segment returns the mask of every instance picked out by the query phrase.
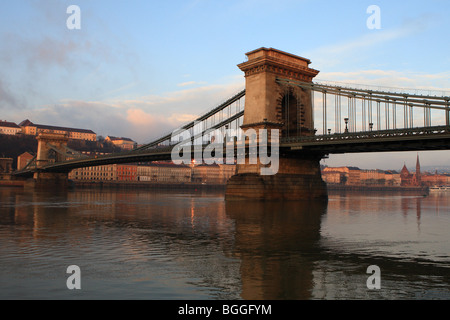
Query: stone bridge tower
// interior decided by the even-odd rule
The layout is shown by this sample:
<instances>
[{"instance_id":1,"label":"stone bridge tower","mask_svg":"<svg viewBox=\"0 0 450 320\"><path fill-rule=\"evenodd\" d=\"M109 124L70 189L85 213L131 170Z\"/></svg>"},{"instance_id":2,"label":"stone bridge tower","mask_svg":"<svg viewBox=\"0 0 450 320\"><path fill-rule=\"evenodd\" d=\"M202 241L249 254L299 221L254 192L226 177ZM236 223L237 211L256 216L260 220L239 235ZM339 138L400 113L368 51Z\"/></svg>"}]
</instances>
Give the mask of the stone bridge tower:
<instances>
[{"instance_id":1,"label":"stone bridge tower","mask_svg":"<svg viewBox=\"0 0 450 320\"><path fill-rule=\"evenodd\" d=\"M50 132L44 132L37 135L38 147L36 161L36 168L37 170L34 174L35 184L40 187L53 186L65 186L68 182L68 173L48 172L38 170L48 164L66 160L66 155L67 151L66 149L69 138L64 134L58 134Z\"/></svg>"},{"instance_id":2,"label":"stone bridge tower","mask_svg":"<svg viewBox=\"0 0 450 320\"><path fill-rule=\"evenodd\" d=\"M314 135L314 129L311 91L297 86L290 86L278 82L277 78L305 82L310 82L320 72L309 67L310 60L291 54L271 48L261 48L245 54L249 60L237 66L245 73L246 83L246 90L244 116L242 128L244 132L250 129L278 129L280 133L280 138L286 137L309 136ZM327 198L326 186L321 177L320 164L321 154L306 154L301 152L295 153L289 150L280 150L278 172L274 175L260 175L260 169L266 166L258 160L258 164L238 164L236 174L227 183L226 199L281 199L292 200L318 198Z\"/></svg>"}]
</instances>

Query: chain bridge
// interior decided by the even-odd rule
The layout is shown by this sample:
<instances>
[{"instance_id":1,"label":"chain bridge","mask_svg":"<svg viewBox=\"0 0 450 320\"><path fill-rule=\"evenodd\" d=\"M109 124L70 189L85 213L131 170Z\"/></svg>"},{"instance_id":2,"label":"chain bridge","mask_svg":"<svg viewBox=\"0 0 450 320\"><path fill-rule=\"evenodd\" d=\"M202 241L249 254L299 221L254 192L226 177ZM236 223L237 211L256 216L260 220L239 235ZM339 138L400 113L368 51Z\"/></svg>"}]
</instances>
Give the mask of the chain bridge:
<instances>
[{"instance_id":1,"label":"chain bridge","mask_svg":"<svg viewBox=\"0 0 450 320\"><path fill-rule=\"evenodd\" d=\"M437 150L450 150L450 97L444 93L424 94L410 90L312 81L320 71L310 68L311 60L272 48L260 48L246 54L247 60L237 66L245 73L245 89L187 124L131 151L101 156L87 157L67 148L67 137L51 133L41 133L38 137L38 151L36 156L23 170L13 173L17 176L31 177L44 183L55 180L64 182L72 169L111 164L172 160L175 149L186 143L191 145L189 159L205 155L205 151L211 143L218 143L215 137L220 136L224 156L231 146L234 155L243 154L245 161L237 164L236 174L228 181L226 199L296 199L327 198L326 186L320 175L320 160L331 154L348 153ZM252 149L245 137L249 129L256 134L257 141L261 141L261 129L279 131L279 140L267 144L276 143L279 162L276 173L272 175L260 175L260 169L269 166L258 158L257 162L248 160L259 149ZM238 145L244 135L243 145Z\"/></svg>"}]
</instances>

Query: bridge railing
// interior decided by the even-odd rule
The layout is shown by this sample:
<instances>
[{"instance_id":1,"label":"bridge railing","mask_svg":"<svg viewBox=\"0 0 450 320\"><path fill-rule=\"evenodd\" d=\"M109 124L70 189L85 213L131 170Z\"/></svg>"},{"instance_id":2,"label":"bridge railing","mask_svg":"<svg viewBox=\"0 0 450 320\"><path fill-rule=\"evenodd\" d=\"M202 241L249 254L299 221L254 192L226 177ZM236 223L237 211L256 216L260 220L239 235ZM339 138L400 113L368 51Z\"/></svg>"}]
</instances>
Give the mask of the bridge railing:
<instances>
[{"instance_id":1,"label":"bridge railing","mask_svg":"<svg viewBox=\"0 0 450 320\"><path fill-rule=\"evenodd\" d=\"M410 129L395 129L359 132L350 132L338 134L338 133L331 134L310 136L288 137L281 138L281 145L298 144L296 143L305 144L329 143L355 140L353 141L362 140L376 140L392 138L398 138L399 140L403 138L419 138L425 136L450 135L450 126L436 126L432 127L421 127Z\"/></svg>"}]
</instances>

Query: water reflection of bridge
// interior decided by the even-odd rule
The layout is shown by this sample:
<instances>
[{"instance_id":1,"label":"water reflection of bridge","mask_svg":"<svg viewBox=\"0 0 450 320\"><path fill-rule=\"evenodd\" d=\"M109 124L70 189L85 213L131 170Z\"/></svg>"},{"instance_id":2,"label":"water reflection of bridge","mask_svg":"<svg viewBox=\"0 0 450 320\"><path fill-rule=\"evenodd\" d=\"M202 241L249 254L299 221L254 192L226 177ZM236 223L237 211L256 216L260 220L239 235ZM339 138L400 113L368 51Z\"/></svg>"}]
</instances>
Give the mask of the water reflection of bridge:
<instances>
[{"instance_id":1,"label":"water reflection of bridge","mask_svg":"<svg viewBox=\"0 0 450 320\"><path fill-rule=\"evenodd\" d=\"M397 214L402 211L404 219L415 218L420 233L423 210L439 200L433 197L386 197L381 201L367 201L368 197L331 198L329 202L306 201L278 202L223 202L221 194L204 193L203 196L177 193L170 194L138 190L128 191L82 190L62 193L24 192L19 189L5 189L15 205L0 208L2 223L20 226L20 247L25 248L35 241L34 247L39 247L44 241L48 247L44 253L58 265L67 262L57 260L56 255L72 257L78 253L82 259L96 259L96 263L107 266L104 277L123 277L134 272L149 272L154 261L172 268L182 277L192 277L195 286L217 288L215 297L223 299L302 299L339 297L346 290L361 293L362 297L367 297L365 268L372 264L382 263L384 273L392 278L403 277L402 272L408 273L413 280L429 273L440 275L446 271L438 265L430 266L387 254L370 255L370 241L349 247L339 241L330 244L326 228L335 226L329 222L335 219L352 219L352 209L376 218L376 211L385 213L388 208ZM375 295L379 298L395 297L397 293L384 291ZM442 205L446 210L450 205L446 199ZM362 284L355 288L354 278ZM340 283L341 287L334 287L329 283ZM94 245L94 252L86 252ZM68 247L72 248L70 252L63 252ZM365 234L366 230L362 229L358 233Z\"/></svg>"}]
</instances>

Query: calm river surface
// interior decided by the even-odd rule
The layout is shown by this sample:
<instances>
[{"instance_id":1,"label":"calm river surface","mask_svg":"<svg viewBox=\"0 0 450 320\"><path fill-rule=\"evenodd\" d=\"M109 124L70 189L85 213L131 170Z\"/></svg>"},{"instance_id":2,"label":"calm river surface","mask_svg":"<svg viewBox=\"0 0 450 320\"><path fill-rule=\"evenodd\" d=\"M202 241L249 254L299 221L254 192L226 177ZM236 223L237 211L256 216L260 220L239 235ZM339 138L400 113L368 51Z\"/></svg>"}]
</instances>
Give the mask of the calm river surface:
<instances>
[{"instance_id":1,"label":"calm river surface","mask_svg":"<svg viewBox=\"0 0 450 320\"><path fill-rule=\"evenodd\" d=\"M0 299L450 299L450 193L432 194L426 197L403 194L376 194L372 193L330 194L328 203L306 202L226 202L222 193L142 190L76 189L65 191L29 191L18 188L0 188ZM68 290L66 283L71 274L66 272L69 265L78 265L81 271L81 290ZM366 269L373 264L379 267L381 288L369 290L366 283L370 275Z\"/></svg>"}]
</instances>

